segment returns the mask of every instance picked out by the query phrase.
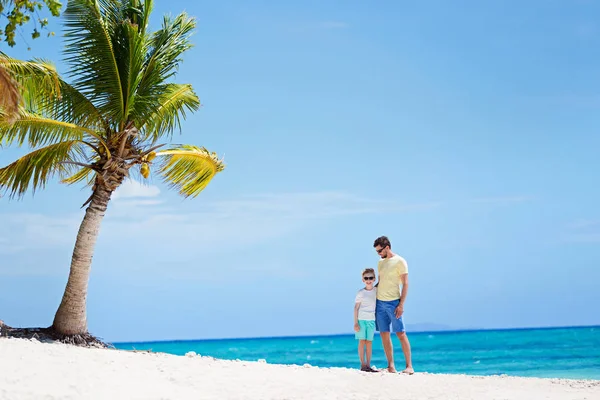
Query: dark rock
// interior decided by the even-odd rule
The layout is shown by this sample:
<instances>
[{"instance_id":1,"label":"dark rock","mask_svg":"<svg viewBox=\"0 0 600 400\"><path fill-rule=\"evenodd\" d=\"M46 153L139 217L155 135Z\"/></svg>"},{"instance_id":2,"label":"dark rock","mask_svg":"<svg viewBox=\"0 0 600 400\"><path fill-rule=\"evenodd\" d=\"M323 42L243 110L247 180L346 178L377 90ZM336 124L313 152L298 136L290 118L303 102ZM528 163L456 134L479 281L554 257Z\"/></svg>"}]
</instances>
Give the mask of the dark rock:
<instances>
[{"instance_id":1,"label":"dark rock","mask_svg":"<svg viewBox=\"0 0 600 400\"><path fill-rule=\"evenodd\" d=\"M99 339L88 333L77 335L63 335L56 332L50 327L48 328L12 328L0 321L0 336L3 337L27 339L35 339L42 342L59 342L83 347L106 348L114 348L114 346L103 342Z\"/></svg>"}]
</instances>

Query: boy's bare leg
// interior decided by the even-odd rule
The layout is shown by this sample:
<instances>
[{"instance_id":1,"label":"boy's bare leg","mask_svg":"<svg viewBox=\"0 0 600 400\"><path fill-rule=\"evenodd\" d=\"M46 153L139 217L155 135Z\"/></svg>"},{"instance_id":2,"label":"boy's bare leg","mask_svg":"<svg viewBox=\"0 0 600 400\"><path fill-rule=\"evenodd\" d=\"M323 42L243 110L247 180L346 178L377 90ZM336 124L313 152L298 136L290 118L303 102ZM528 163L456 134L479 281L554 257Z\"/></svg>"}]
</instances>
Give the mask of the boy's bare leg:
<instances>
[{"instance_id":1,"label":"boy's bare leg","mask_svg":"<svg viewBox=\"0 0 600 400\"><path fill-rule=\"evenodd\" d=\"M385 353L388 363L388 371L395 374L396 370L394 364L393 346L391 341L390 332L380 332L380 334Z\"/></svg>"},{"instance_id":2,"label":"boy's bare leg","mask_svg":"<svg viewBox=\"0 0 600 400\"><path fill-rule=\"evenodd\" d=\"M370 368L371 364L372 348L372 341L366 341L366 367Z\"/></svg>"},{"instance_id":3,"label":"boy's bare leg","mask_svg":"<svg viewBox=\"0 0 600 400\"><path fill-rule=\"evenodd\" d=\"M405 332L397 332L397 335L400 341L404 355L406 363L406 369L401 372L405 373L412 374L414 373L413 365L412 367L411 348L410 343L408 337Z\"/></svg>"},{"instance_id":4,"label":"boy's bare leg","mask_svg":"<svg viewBox=\"0 0 600 400\"><path fill-rule=\"evenodd\" d=\"M359 344L358 349L361 365L361 369L365 367L365 356L364 352L365 346L365 340L359 340Z\"/></svg>"}]
</instances>

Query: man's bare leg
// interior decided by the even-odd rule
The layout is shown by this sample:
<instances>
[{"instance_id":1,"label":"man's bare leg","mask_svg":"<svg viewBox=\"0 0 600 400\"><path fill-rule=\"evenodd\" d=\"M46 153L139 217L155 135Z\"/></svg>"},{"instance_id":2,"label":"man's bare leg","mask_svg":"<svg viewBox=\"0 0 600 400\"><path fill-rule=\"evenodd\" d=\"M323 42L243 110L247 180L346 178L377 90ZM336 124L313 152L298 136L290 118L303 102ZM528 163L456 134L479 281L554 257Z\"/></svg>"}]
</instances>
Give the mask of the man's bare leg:
<instances>
[{"instance_id":1,"label":"man's bare leg","mask_svg":"<svg viewBox=\"0 0 600 400\"><path fill-rule=\"evenodd\" d=\"M385 353L388 363L388 371L393 373L397 372L394 365L393 347L391 339L390 332L380 332L380 334Z\"/></svg>"},{"instance_id":2,"label":"man's bare leg","mask_svg":"<svg viewBox=\"0 0 600 400\"><path fill-rule=\"evenodd\" d=\"M408 337L405 332L397 332L397 335L400 341L401 345L404 355L406 363L406 369L402 371L404 373L413 374L414 370L412 365L411 348L410 343Z\"/></svg>"}]
</instances>

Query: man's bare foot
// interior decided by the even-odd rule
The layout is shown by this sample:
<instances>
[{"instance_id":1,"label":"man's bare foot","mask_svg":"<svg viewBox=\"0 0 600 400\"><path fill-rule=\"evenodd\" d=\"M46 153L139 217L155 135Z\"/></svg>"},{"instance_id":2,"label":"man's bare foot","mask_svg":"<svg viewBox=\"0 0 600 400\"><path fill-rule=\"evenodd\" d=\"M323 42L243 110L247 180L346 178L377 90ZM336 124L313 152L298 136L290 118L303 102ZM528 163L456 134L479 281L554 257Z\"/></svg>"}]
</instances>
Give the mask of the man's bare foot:
<instances>
[{"instance_id":1,"label":"man's bare foot","mask_svg":"<svg viewBox=\"0 0 600 400\"><path fill-rule=\"evenodd\" d=\"M406 369L401 372L407 374L411 375L414 374L414 369L411 367L407 367Z\"/></svg>"},{"instance_id":2,"label":"man's bare foot","mask_svg":"<svg viewBox=\"0 0 600 400\"><path fill-rule=\"evenodd\" d=\"M394 366L388 366L388 372L393 373L397 373L397 372Z\"/></svg>"}]
</instances>

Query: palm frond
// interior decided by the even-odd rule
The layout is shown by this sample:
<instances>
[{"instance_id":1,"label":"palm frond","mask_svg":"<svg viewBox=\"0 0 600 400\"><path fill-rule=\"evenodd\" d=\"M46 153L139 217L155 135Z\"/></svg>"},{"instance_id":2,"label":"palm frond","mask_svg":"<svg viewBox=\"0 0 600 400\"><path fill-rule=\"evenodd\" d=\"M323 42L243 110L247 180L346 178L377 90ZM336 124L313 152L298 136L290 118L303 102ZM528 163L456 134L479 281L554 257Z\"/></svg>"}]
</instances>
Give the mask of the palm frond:
<instances>
[{"instance_id":1,"label":"palm frond","mask_svg":"<svg viewBox=\"0 0 600 400\"><path fill-rule=\"evenodd\" d=\"M161 136L166 134L170 136L176 128L180 128L181 119L186 117L186 110L191 111L196 111L200 106L200 101L190 84L167 84L163 86L161 93L156 96L153 100L154 106L147 108L150 114L141 116L141 120L137 124L144 133L142 137L151 139L155 141Z\"/></svg>"},{"instance_id":2,"label":"palm frond","mask_svg":"<svg viewBox=\"0 0 600 400\"><path fill-rule=\"evenodd\" d=\"M70 167L63 162L76 160L84 156L83 150L79 141L71 140L50 145L31 152L5 167L0 170L0 188L10 193L10 197L22 197L31 185L34 193L37 188L43 188L48 181L56 174L62 175L69 172Z\"/></svg>"},{"instance_id":3,"label":"palm frond","mask_svg":"<svg viewBox=\"0 0 600 400\"><path fill-rule=\"evenodd\" d=\"M19 108L23 102L23 97L22 92L27 82L32 82L38 92L43 91L50 93L54 96L60 96L60 88L58 82L58 75L53 65L45 60L29 61L24 61L11 58L0 51L0 108L3 113L3 118L8 122L12 122L17 118Z\"/></svg>"},{"instance_id":4,"label":"palm frond","mask_svg":"<svg viewBox=\"0 0 600 400\"><path fill-rule=\"evenodd\" d=\"M159 172L162 176L163 180L170 186L178 190L181 195L185 197L195 197L207 186L217 173L221 172L224 168L223 161L219 159L215 152L209 152L206 148L189 145L184 145L174 148L157 152L157 156L164 157Z\"/></svg>"},{"instance_id":5,"label":"palm frond","mask_svg":"<svg viewBox=\"0 0 600 400\"><path fill-rule=\"evenodd\" d=\"M35 59L31 61L25 61L12 58L1 52L0 53L0 66L11 75L11 76L20 86L26 81L34 80L38 91L44 91L52 94L56 96L60 96L60 87L59 76L54 65L50 61L42 59Z\"/></svg>"},{"instance_id":6,"label":"palm frond","mask_svg":"<svg viewBox=\"0 0 600 400\"><path fill-rule=\"evenodd\" d=\"M75 173L61 180L61 183L68 184L70 185L84 181L86 181L86 185L89 186L94 182L95 172L94 170L88 167L82 167Z\"/></svg>"},{"instance_id":7,"label":"palm frond","mask_svg":"<svg viewBox=\"0 0 600 400\"><path fill-rule=\"evenodd\" d=\"M140 32L140 27L129 20L121 22L117 27L115 35L122 39L117 42L116 52L122 83L122 90L125 101L124 108L124 113L125 119L130 119L129 116L134 113L137 89L142 77L142 73L145 59L148 49L147 37Z\"/></svg>"},{"instance_id":8,"label":"palm frond","mask_svg":"<svg viewBox=\"0 0 600 400\"><path fill-rule=\"evenodd\" d=\"M145 66L144 73L139 85L138 92L138 96L145 98L152 96L157 85L162 85L176 73L179 64L183 53L192 47L190 38L196 26L195 19L189 16L185 13L181 13L177 17L173 18L169 16L164 17L161 29L155 32L151 39L149 56Z\"/></svg>"},{"instance_id":9,"label":"palm frond","mask_svg":"<svg viewBox=\"0 0 600 400\"><path fill-rule=\"evenodd\" d=\"M12 123L17 118L19 107L22 101L22 97L20 92L18 83L14 79L7 70L0 66L0 108L5 115L7 122Z\"/></svg>"},{"instance_id":10,"label":"palm frond","mask_svg":"<svg viewBox=\"0 0 600 400\"><path fill-rule=\"evenodd\" d=\"M6 145L10 145L16 142L20 146L27 142L30 147L36 147L67 140L82 141L87 135L97 137L99 134L89 129L70 123L47 118L22 110L21 109L18 119L11 124L4 119L0 113L0 143Z\"/></svg>"},{"instance_id":11,"label":"palm frond","mask_svg":"<svg viewBox=\"0 0 600 400\"><path fill-rule=\"evenodd\" d=\"M32 61L23 61L11 58L0 52L0 69L6 69L15 83L20 97L19 106L22 102L27 110L46 117L87 127L102 127L102 119L98 111L86 97L72 86L61 79L52 63L41 59L36 59ZM9 113L5 109L5 114Z\"/></svg>"},{"instance_id":12,"label":"palm frond","mask_svg":"<svg viewBox=\"0 0 600 400\"><path fill-rule=\"evenodd\" d=\"M35 82L26 82L24 88L25 108L29 111L48 118L70 123L93 130L100 131L105 131L106 124L99 112L91 101L71 85L59 78L59 85L61 94L60 99L50 94L38 91Z\"/></svg>"},{"instance_id":13,"label":"palm frond","mask_svg":"<svg viewBox=\"0 0 600 400\"><path fill-rule=\"evenodd\" d=\"M139 20L133 21L137 24L140 25L140 29L141 33L145 35L146 34L146 30L148 26L151 14L153 10L153 0L144 0L144 4Z\"/></svg>"},{"instance_id":14,"label":"palm frond","mask_svg":"<svg viewBox=\"0 0 600 400\"><path fill-rule=\"evenodd\" d=\"M113 36L115 27L118 23L122 11L119 7L124 3L113 0L69 0L66 10L63 14L65 30L65 60L70 66L70 75L73 80L73 86L93 103L103 116L114 121L123 122L125 108L125 101L117 57L115 52Z\"/></svg>"}]
</instances>

